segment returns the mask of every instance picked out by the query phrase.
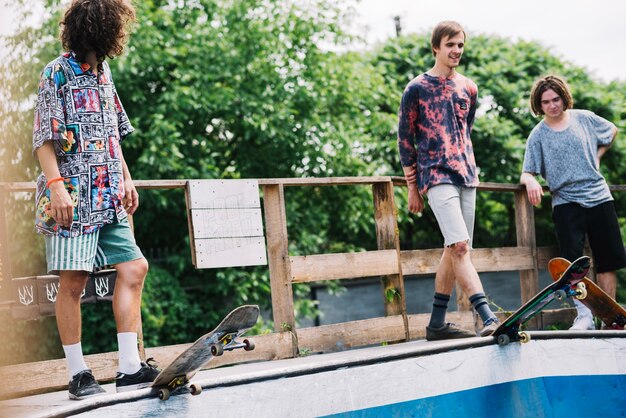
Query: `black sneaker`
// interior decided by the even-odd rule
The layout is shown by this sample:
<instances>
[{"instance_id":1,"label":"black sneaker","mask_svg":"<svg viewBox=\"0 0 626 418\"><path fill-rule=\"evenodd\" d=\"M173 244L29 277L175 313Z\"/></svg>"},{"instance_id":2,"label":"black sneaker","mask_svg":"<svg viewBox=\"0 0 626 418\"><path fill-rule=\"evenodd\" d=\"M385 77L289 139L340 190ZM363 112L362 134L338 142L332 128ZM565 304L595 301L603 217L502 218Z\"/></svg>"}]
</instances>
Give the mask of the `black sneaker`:
<instances>
[{"instance_id":1,"label":"black sneaker","mask_svg":"<svg viewBox=\"0 0 626 418\"><path fill-rule=\"evenodd\" d=\"M92 396L105 393L105 391L97 382L89 368L74 375L69 383L69 398L73 400L80 400Z\"/></svg>"},{"instance_id":2,"label":"black sneaker","mask_svg":"<svg viewBox=\"0 0 626 418\"><path fill-rule=\"evenodd\" d=\"M448 323L443 326L439 328L435 328L428 326L426 328L426 341L432 341L465 338L476 337L475 333L469 331L461 328L452 323Z\"/></svg>"},{"instance_id":3,"label":"black sneaker","mask_svg":"<svg viewBox=\"0 0 626 418\"><path fill-rule=\"evenodd\" d=\"M160 372L154 363L154 358L149 358L146 362L142 362L140 370L133 374L126 374L118 372L116 378L116 392L122 392L139 389L149 386L151 382L153 382Z\"/></svg>"}]
</instances>

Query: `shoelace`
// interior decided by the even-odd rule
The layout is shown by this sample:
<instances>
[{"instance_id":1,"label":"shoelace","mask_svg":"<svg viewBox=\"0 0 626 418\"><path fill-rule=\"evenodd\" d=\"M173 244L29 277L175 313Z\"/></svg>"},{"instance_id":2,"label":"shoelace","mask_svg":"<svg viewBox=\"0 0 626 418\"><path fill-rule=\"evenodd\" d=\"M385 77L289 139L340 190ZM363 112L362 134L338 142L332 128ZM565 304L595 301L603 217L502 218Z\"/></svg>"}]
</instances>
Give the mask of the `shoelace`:
<instances>
[{"instance_id":1,"label":"shoelace","mask_svg":"<svg viewBox=\"0 0 626 418\"><path fill-rule=\"evenodd\" d=\"M95 379L92 373L88 371L84 371L86 372L83 372L79 379L78 384L78 386L79 388L83 386L87 377L90 380L95 380Z\"/></svg>"},{"instance_id":2,"label":"shoelace","mask_svg":"<svg viewBox=\"0 0 626 418\"><path fill-rule=\"evenodd\" d=\"M147 359L145 363L148 367L155 369L158 369L158 365L155 359L151 357Z\"/></svg>"}]
</instances>

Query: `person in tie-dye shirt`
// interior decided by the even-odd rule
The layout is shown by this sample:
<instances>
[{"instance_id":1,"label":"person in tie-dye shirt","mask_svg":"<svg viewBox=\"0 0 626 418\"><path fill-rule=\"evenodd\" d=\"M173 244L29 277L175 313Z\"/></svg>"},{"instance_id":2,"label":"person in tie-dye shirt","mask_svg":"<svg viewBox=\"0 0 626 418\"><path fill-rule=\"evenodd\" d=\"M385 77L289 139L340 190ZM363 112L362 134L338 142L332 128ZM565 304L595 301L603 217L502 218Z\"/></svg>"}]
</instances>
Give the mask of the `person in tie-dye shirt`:
<instances>
[{"instance_id":1,"label":"person in tie-dye shirt","mask_svg":"<svg viewBox=\"0 0 626 418\"><path fill-rule=\"evenodd\" d=\"M152 364L141 361L137 345L137 332L140 326L140 308L143 284L148 270L148 263L136 243L127 219L138 207L138 195L122 152L122 142L133 130L116 90L106 58L120 55L123 51L127 23L135 19L134 9L128 0L73 0L62 20L61 41L67 52L46 65L40 79L34 119L33 148L43 170L37 182L36 205L36 230L44 235L49 274L59 274L59 288L55 304L57 324L67 363L70 399L79 399L104 393L85 363L81 342L81 297L91 271L96 267L113 264L117 272L113 301L119 351L116 387L118 391L149 385L159 372Z\"/></svg>"},{"instance_id":2,"label":"person in tie-dye shirt","mask_svg":"<svg viewBox=\"0 0 626 418\"><path fill-rule=\"evenodd\" d=\"M444 252L436 273L433 309L429 324L426 329L426 339L433 340L473 337L475 333L445 322L447 307L456 279L483 320L482 336L491 335L499 323L488 305L480 279L471 261L469 252L473 235L476 189L479 182L470 134L473 126L477 104L477 86L473 81L456 72L465 46L466 36L460 24L450 21L445 21L438 24L432 33L431 46L435 59L434 68L410 81L404 91L399 112L398 145L400 157L408 188L408 198L409 210L416 214L424 209L423 195L427 196L444 238Z\"/></svg>"}]
</instances>

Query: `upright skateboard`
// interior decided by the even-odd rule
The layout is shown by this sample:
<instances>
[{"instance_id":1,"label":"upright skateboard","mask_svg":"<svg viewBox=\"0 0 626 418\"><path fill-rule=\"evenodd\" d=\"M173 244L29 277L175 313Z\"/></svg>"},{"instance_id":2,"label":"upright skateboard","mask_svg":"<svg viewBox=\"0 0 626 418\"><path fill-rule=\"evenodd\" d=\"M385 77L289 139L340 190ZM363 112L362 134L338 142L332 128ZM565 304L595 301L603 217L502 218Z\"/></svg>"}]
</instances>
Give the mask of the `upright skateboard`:
<instances>
[{"instance_id":1,"label":"upright skateboard","mask_svg":"<svg viewBox=\"0 0 626 418\"><path fill-rule=\"evenodd\" d=\"M607 294L595 283L585 276L579 283L584 285L588 296L580 301L589 308L595 316L599 317L609 329L626 330L626 310ZM553 280L559 280L564 271L572 264L566 258L554 258L549 261L548 268L549 272Z\"/></svg>"},{"instance_id":2,"label":"upright skateboard","mask_svg":"<svg viewBox=\"0 0 626 418\"><path fill-rule=\"evenodd\" d=\"M235 340L256 324L259 314L259 307L255 305L245 305L237 308L228 314L215 329L201 337L191 346L177 357L171 364L161 371L150 386L157 392L160 399L167 400L172 392L187 386L191 378L214 356L221 356L225 350L229 351L241 348L247 351L254 350L253 340L245 339L241 342ZM197 395L201 393L202 387L195 383L188 386L191 395Z\"/></svg>"},{"instance_id":3,"label":"upright skateboard","mask_svg":"<svg viewBox=\"0 0 626 418\"><path fill-rule=\"evenodd\" d=\"M517 341L526 342L530 341L530 335L525 332L520 332L520 327L525 323L543 310L548 304L554 300L563 300L569 296L574 296L578 298L583 298L587 295L583 286L577 286L576 283L583 279L590 267L590 258L585 256L574 261L563 273L558 280L545 288L534 297L522 306L509 317L494 331L493 336L496 337L499 345L505 345L512 341Z\"/></svg>"}]
</instances>

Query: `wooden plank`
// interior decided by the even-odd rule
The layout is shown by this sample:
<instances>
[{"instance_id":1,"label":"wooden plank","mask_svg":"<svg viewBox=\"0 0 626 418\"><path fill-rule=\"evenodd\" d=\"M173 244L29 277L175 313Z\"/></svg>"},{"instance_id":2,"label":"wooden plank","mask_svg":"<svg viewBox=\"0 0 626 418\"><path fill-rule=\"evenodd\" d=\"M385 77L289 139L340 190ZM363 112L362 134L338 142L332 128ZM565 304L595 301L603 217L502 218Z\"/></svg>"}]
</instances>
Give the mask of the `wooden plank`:
<instances>
[{"instance_id":1,"label":"wooden plank","mask_svg":"<svg viewBox=\"0 0 626 418\"><path fill-rule=\"evenodd\" d=\"M266 265L267 261L265 242L262 236L260 237L244 237L224 238L202 239L196 239L194 244L196 251L196 268L215 268Z\"/></svg>"},{"instance_id":2,"label":"wooden plank","mask_svg":"<svg viewBox=\"0 0 626 418\"><path fill-rule=\"evenodd\" d=\"M352 279L398 273L395 250L379 250L356 253L340 253L290 257L291 263L292 282L299 283L343 279ZM480 248L472 250L472 260L478 272L513 271L532 268L535 264L530 247L501 247L499 248ZM435 274L443 249L430 249L428 250L405 250L400 252L401 270L404 274Z\"/></svg>"},{"instance_id":3,"label":"wooden plank","mask_svg":"<svg viewBox=\"0 0 626 418\"><path fill-rule=\"evenodd\" d=\"M192 196L191 198L190 191L189 182L185 182L185 194L186 212L188 227L189 239L191 254L191 259L194 266L197 264L196 253L194 230L192 221L191 202Z\"/></svg>"},{"instance_id":4,"label":"wooden plank","mask_svg":"<svg viewBox=\"0 0 626 418\"><path fill-rule=\"evenodd\" d=\"M405 328L405 340L408 340L408 324L406 316L406 298L401 266L400 259L400 252L399 237L397 219L397 210L395 205L393 184L389 182L382 184L373 184L374 215L376 228L377 244L378 250L391 250L395 251L395 259L397 272L381 276L383 302L384 300L385 315L389 316L402 315Z\"/></svg>"},{"instance_id":5,"label":"wooden plank","mask_svg":"<svg viewBox=\"0 0 626 418\"><path fill-rule=\"evenodd\" d=\"M402 315L391 316L333 324L316 327L298 329L298 341L301 352L309 352L313 353L341 351L360 346L379 344L404 340L405 336L405 327Z\"/></svg>"},{"instance_id":6,"label":"wooden plank","mask_svg":"<svg viewBox=\"0 0 626 418\"><path fill-rule=\"evenodd\" d=\"M258 179L259 185L273 185L294 186L326 186L349 185L366 185L378 183L387 183L391 181L390 176L373 176L369 177L333 177L299 178L282 178L262 179Z\"/></svg>"},{"instance_id":7,"label":"wooden plank","mask_svg":"<svg viewBox=\"0 0 626 418\"><path fill-rule=\"evenodd\" d=\"M292 282L299 283L343 279L349 279L394 274L398 273L398 262L396 250L384 250L350 253L340 253L290 257Z\"/></svg>"},{"instance_id":8,"label":"wooden plank","mask_svg":"<svg viewBox=\"0 0 626 418\"><path fill-rule=\"evenodd\" d=\"M534 209L527 198L526 190L515 192L515 210L517 238L517 245L520 247L531 247L533 254L536 254L536 244L534 214ZM521 302L524 303L531 299L538 291L538 272L535 255L533 259L535 262L532 268L520 271Z\"/></svg>"},{"instance_id":9,"label":"wooden plank","mask_svg":"<svg viewBox=\"0 0 626 418\"><path fill-rule=\"evenodd\" d=\"M9 236L6 219L7 213L7 201L8 195L4 188L0 186L0 301L4 301L9 300L12 291L11 286L12 270L9 252Z\"/></svg>"},{"instance_id":10,"label":"wooden plank","mask_svg":"<svg viewBox=\"0 0 626 418\"><path fill-rule=\"evenodd\" d=\"M485 182L481 182L477 188L479 190L486 191L509 192L514 192L522 189L523 186L519 184L499 183ZM401 176L391 176L391 180L394 186L406 187L406 182L405 177Z\"/></svg>"},{"instance_id":11,"label":"wooden plank","mask_svg":"<svg viewBox=\"0 0 626 418\"><path fill-rule=\"evenodd\" d=\"M266 225L266 234L271 287L272 308L274 323L275 332L291 331L296 335L295 317L294 312L291 267L288 251L288 240L283 185L264 185L263 190L264 209ZM297 352L297 343L295 347L294 356Z\"/></svg>"},{"instance_id":12,"label":"wooden plank","mask_svg":"<svg viewBox=\"0 0 626 418\"><path fill-rule=\"evenodd\" d=\"M531 247L500 247L498 248L482 248L472 249L471 254L472 261L478 272L509 271L513 271L532 268L535 264L533 257ZM405 250L400 253L402 266L402 270L405 275L412 274L435 274L444 249L430 249L428 250Z\"/></svg>"},{"instance_id":13,"label":"wooden plank","mask_svg":"<svg viewBox=\"0 0 626 418\"><path fill-rule=\"evenodd\" d=\"M247 208L243 209L192 209L191 213L193 228L194 239L228 238L245 237L263 237L263 228L260 208Z\"/></svg>"},{"instance_id":14,"label":"wooden plank","mask_svg":"<svg viewBox=\"0 0 626 418\"><path fill-rule=\"evenodd\" d=\"M571 325L577 315L576 308L560 308L562 309L557 309L545 310L541 312L540 319L540 324L539 329L547 330L552 326L558 326L563 327L567 330Z\"/></svg>"},{"instance_id":15,"label":"wooden plank","mask_svg":"<svg viewBox=\"0 0 626 418\"><path fill-rule=\"evenodd\" d=\"M260 202L258 184L257 180L191 180L187 183L190 197L190 209L245 209L260 208Z\"/></svg>"},{"instance_id":16,"label":"wooden plank","mask_svg":"<svg viewBox=\"0 0 626 418\"><path fill-rule=\"evenodd\" d=\"M11 385L1 385L0 390L0 399L13 398L56 390L66 390L68 384L66 363L65 359L58 359L1 367L0 371L0 379L5 382L12 382ZM290 358L293 351L291 332L267 334L249 337L254 340L256 347L253 351L236 350L232 352L226 352L221 357L213 358L203 369L213 368L250 361L266 361L278 359ZM85 356L86 363L93 370L95 378L101 381L110 381L115 379L117 370L118 356L117 352L111 352ZM154 358L162 369L173 361L179 354L192 345L191 343L160 347L146 348L146 356Z\"/></svg>"},{"instance_id":17,"label":"wooden plank","mask_svg":"<svg viewBox=\"0 0 626 418\"><path fill-rule=\"evenodd\" d=\"M303 185L312 186L341 185L351 185L366 184L385 183L391 181L395 186L406 187L406 181L404 177L400 176L374 176L370 177L341 177L319 178L278 178L258 179L259 185L275 185L282 184L285 186L299 186ZM166 189L185 188L186 184L189 180L134 180L135 186L139 189ZM512 184L483 182L478 186L478 190L509 192L514 192L522 189L521 184ZM0 187L4 186L13 192L23 191L30 192L34 192L36 186L35 182L0 182ZM626 191L626 185L609 185L610 192L621 192ZM545 186L543 190L548 190Z\"/></svg>"},{"instance_id":18,"label":"wooden plank","mask_svg":"<svg viewBox=\"0 0 626 418\"><path fill-rule=\"evenodd\" d=\"M553 247L537 247L537 265L539 269L546 270L549 260L555 257L559 257L559 250L557 246Z\"/></svg>"},{"instance_id":19,"label":"wooden plank","mask_svg":"<svg viewBox=\"0 0 626 418\"><path fill-rule=\"evenodd\" d=\"M257 180L199 180L189 182L186 195L186 200L189 214L190 238L194 252L193 260L195 268L218 268L238 266L266 265L267 261L260 205L258 185Z\"/></svg>"},{"instance_id":20,"label":"wooden plank","mask_svg":"<svg viewBox=\"0 0 626 418\"><path fill-rule=\"evenodd\" d=\"M521 247L528 247L532 248L534 264L532 269L520 270L520 276L521 304L525 303L537 294L539 290L539 280L537 262L534 210L527 197L526 188L517 192L514 197L515 207L516 232L517 238L517 245ZM539 318L535 317L528 322L528 328L535 328L539 326Z\"/></svg>"}]
</instances>

